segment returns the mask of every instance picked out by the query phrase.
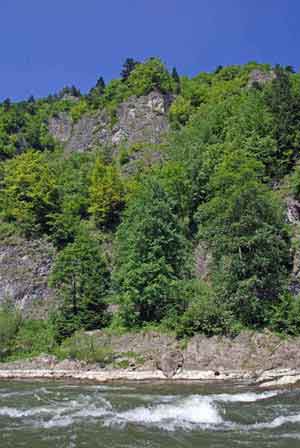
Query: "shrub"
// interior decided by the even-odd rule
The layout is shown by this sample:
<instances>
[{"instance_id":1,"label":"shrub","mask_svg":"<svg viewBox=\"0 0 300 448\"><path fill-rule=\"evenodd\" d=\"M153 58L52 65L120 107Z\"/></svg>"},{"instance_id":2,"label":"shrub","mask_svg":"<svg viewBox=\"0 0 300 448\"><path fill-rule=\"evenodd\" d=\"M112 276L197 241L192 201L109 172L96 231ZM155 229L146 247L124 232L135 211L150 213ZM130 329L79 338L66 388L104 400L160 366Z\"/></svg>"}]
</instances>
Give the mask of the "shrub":
<instances>
[{"instance_id":1,"label":"shrub","mask_svg":"<svg viewBox=\"0 0 300 448\"><path fill-rule=\"evenodd\" d=\"M228 334L232 333L233 329L232 325L233 321L231 313L221 302L217 300L212 291L205 283L198 281L194 281L187 285L185 294L189 298L190 302L186 310L181 317L177 326L177 333L179 337L188 336L192 336L199 332L209 336L220 334Z\"/></svg>"},{"instance_id":2,"label":"shrub","mask_svg":"<svg viewBox=\"0 0 300 448\"><path fill-rule=\"evenodd\" d=\"M300 297L294 297L289 293L284 293L280 298L278 303L273 307L272 312L270 319L270 326L272 330L277 332L294 336L298 336L300 333Z\"/></svg>"},{"instance_id":3,"label":"shrub","mask_svg":"<svg viewBox=\"0 0 300 448\"><path fill-rule=\"evenodd\" d=\"M19 328L21 322L21 318L18 312L8 307L3 307L5 308L0 309L0 361L3 361L6 357L10 355L13 348L14 341Z\"/></svg>"},{"instance_id":4,"label":"shrub","mask_svg":"<svg viewBox=\"0 0 300 448\"><path fill-rule=\"evenodd\" d=\"M70 359L83 361L92 363L93 362L104 364L109 363L113 361L113 354L112 350L110 346L101 346L97 345L97 341L95 336L86 333L82 331L80 331L73 334L70 338L66 339L56 351L57 356L62 359L70 358Z\"/></svg>"},{"instance_id":5,"label":"shrub","mask_svg":"<svg viewBox=\"0 0 300 448\"><path fill-rule=\"evenodd\" d=\"M129 76L127 81L130 92L131 93L138 96L150 94L149 93L154 90L158 90L163 93L167 93L171 92L175 89L175 85L174 81L164 65L159 59L155 58L151 58L144 63L136 65L136 66Z\"/></svg>"},{"instance_id":6,"label":"shrub","mask_svg":"<svg viewBox=\"0 0 300 448\"><path fill-rule=\"evenodd\" d=\"M50 322L46 321L36 320L28 320L23 322L20 328L16 337L15 342L13 354L14 357L25 357L23 358L29 357L36 356L42 353L51 353L55 347L54 332L53 328Z\"/></svg>"}]
</instances>

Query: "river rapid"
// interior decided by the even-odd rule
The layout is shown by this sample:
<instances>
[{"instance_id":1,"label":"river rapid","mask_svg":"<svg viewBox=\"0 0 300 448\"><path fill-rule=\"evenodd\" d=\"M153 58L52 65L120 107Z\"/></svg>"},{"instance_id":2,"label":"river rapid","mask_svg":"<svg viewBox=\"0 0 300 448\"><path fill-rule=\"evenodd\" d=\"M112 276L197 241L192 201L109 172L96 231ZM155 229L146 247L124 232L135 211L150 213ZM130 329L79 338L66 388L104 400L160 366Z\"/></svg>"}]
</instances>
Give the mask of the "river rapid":
<instances>
[{"instance_id":1,"label":"river rapid","mask_svg":"<svg viewBox=\"0 0 300 448\"><path fill-rule=\"evenodd\" d=\"M95 385L67 384L56 382L4 382L0 383L0 448L7 448L55 448L99 447L122 448L184 448L209 447L214 448L255 447L300 448L300 389L263 391L236 384L226 385L142 384Z\"/></svg>"}]
</instances>

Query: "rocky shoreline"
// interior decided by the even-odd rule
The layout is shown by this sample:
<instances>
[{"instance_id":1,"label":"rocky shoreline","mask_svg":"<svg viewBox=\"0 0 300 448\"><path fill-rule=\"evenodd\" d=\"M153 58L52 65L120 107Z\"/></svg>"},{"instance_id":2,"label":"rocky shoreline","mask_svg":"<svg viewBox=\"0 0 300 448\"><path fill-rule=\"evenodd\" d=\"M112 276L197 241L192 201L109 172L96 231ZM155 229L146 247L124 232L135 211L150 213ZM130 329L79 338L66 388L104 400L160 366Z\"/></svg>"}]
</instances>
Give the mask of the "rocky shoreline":
<instances>
[{"instance_id":1,"label":"rocky shoreline","mask_svg":"<svg viewBox=\"0 0 300 448\"><path fill-rule=\"evenodd\" d=\"M241 371L229 371L219 372L209 371L183 370L176 373L172 378L168 378L161 370L145 371L133 371L125 369L105 370L107 369L97 370L82 369L78 370L46 369L2 369L0 371L0 380L33 380L37 379L66 380L76 380L82 382L94 382L98 383L117 382L153 382L157 381L178 382L214 382L226 381L245 382L250 385L262 388L269 388L295 385L300 382L300 369L275 369L268 371L261 372Z\"/></svg>"},{"instance_id":2,"label":"rocky shoreline","mask_svg":"<svg viewBox=\"0 0 300 448\"><path fill-rule=\"evenodd\" d=\"M188 341L178 341L175 337L155 332L130 333L123 335L112 335L99 331L92 334L94 346L109 351L111 359L100 362L87 362L68 359L61 361L52 355L42 355L35 358L7 363L0 363L0 380L15 379L56 379L101 382L126 381L136 382L149 381L193 382L198 381L214 382L227 381L241 381L263 388L284 386L297 384L300 380L300 338L289 338L283 339L267 331L262 333L252 332L243 332L235 338L195 336Z\"/></svg>"}]
</instances>

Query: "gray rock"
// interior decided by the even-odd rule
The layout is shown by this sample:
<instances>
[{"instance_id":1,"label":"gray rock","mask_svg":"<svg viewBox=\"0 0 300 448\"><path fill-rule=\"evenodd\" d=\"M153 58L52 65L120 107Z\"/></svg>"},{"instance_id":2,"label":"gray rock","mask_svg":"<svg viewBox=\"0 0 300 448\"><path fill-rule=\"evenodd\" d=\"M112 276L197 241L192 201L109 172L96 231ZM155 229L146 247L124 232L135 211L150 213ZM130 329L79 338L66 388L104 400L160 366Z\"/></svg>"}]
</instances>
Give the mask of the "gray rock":
<instances>
[{"instance_id":1,"label":"gray rock","mask_svg":"<svg viewBox=\"0 0 300 448\"><path fill-rule=\"evenodd\" d=\"M169 129L167 114L173 98L171 95L164 95L159 92L151 92L149 95L138 97L133 96L119 106L116 113L117 119L114 127L108 113L104 109L93 114L86 114L74 123L68 114L62 113L55 117L52 117L49 121L49 131L53 137L64 145L67 152L75 151L80 152L91 150L100 146L111 146L116 147L122 144L131 145L138 143L156 144L161 142Z\"/></svg>"},{"instance_id":2,"label":"gray rock","mask_svg":"<svg viewBox=\"0 0 300 448\"><path fill-rule=\"evenodd\" d=\"M256 84L262 86L263 86L268 82L272 81L276 76L273 70L268 71L264 71L259 69L255 69L253 70L252 70L249 76L248 87L251 87Z\"/></svg>"},{"instance_id":3,"label":"gray rock","mask_svg":"<svg viewBox=\"0 0 300 448\"><path fill-rule=\"evenodd\" d=\"M163 353L161 358L158 362L157 364L157 368L163 371L163 372L167 378L170 378L174 376L178 370L178 369L182 367L184 362L183 353L178 350L176 351L168 351L165 353Z\"/></svg>"},{"instance_id":4,"label":"gray rock","mask_svg":"<svg viewBox=\"0 0 300 448\"><path fill-rule=\"evenodd\" d=\"M65 143L69 141L71 137L73 125L70 117L67 113L63 112L65 113L61 113L57 116L51 117L48 124L50 134L57 140L61 142L61 143Z\"/></svg>"},{"instance_id":5,"label":"gray rock","mask_svg":"<svg viewBox=\"0 0 300 448\"><path fill-rule=\"evenodd\" d=\"M15 237L1 242L0 243L0 304L7 300L13 303L21 312L23 316L33 318L41 318L45 316L54 303L55 292L48 287L48 280L52 264L54 253L54 249L50 243L43 239L37 240L28 240L21 238Z\"/></svg>"},{"instance_id":6,"label":"gray rock","mask_svg":"<svg viewBox=\"0 0 300 448\"><path fill-rule=\"evenodd\" d=\"M300 202L291 197L288 197L286 201L287 209L287 218L289 222L289 223L294 224L300 221Z\"/></svg>"},{"instance_id":7,"label":"gray rock","mask_svg":"<svg viewBox=\"0 0 300 448\"><path fill-rule=\"evenodd\" d=\"M210 252L204 242L200 242L195 249L194 254L195 265L194 266L194 272L196 276L197 277L204 281L208 279L210 272L210 267L212 260L212 256Z\"/></svg>"}]
</instances>

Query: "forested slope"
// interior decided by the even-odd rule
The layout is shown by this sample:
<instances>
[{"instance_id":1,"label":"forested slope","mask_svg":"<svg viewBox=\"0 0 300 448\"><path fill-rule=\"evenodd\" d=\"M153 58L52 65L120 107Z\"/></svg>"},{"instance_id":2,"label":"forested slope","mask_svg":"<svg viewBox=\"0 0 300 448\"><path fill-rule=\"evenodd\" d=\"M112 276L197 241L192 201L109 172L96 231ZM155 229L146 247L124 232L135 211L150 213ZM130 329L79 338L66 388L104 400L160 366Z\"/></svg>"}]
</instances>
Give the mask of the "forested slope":
<instances>
[{"instance_id":1,"label":"forested slope","mask_svg":"<svg viewBox=\"0 0 300 448\"><path fill-rule=\"evenodd\" d=\"M201 73L193 78L178 75L176 68L170 73L160 60L152 58L142 63L129 59L124 64L120 78L105 85L103 78L85 95L75 87L66 87L57 95L15 103L7 99L0 106L0 226L1 232L0 261L0 337L2 358L51 350L78 331L103 328L118 332L151 327L172 331L179 337L191 336L197 333L235 335L245 328L265 329L297 336L300 332L300 303L298 297L300 269L299 254L300 171L298 164L300 141L300 76L289 67L263 65L252 62L242 66L219 67L212 73Z\"/></svg>"}]
</instances>

